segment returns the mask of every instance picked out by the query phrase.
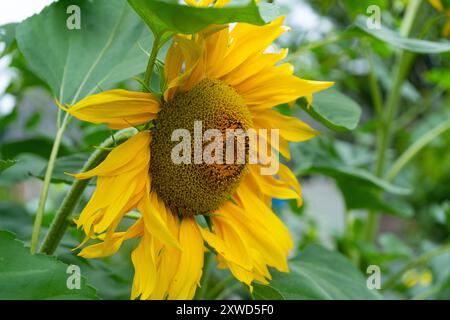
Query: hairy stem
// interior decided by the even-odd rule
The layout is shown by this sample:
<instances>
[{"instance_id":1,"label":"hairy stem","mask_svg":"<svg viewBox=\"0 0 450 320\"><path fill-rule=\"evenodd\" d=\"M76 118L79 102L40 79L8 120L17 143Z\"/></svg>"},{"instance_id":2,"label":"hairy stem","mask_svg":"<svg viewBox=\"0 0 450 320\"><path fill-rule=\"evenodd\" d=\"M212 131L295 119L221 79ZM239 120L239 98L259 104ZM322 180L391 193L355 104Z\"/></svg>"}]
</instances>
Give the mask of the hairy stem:
<instances>
[{"instance_id":1,"label":"hairy stem","mask_svg":"<svg viewBox=\"0 0 450 320\"><path fill-rule=\"evenodd\" d=\"M62 202L44 240L42 247L40 248L40 252L50 255L54 252L62 238L70 223L70 218L80 199L83 192L89 184L90 179L83 180L76 180ZM128 139L136 133L136 129L132 128L128 128L118 132L113 136L109 138L102 143L100 148L94 151L83 167L82 172L92 169L103 161L110 152L109 148L115 146L116 143L120 143Z\"/></svg>"},{"instance_id":2,"label":"hairy stem","mask_svg":"<svg viewBox=\"0 0 450 320\"><path fill-rule=\"evenodd\" d=\"M155 35L155 36L151 52L149 58L148 64L147 65L145 74L144 79L144 90L148 91L148 88L151 88L151 83L153 72L154 67L156 60L158 51L160 46L160 42L161 36L159 35Z\"/></svg>"}]
</instances>

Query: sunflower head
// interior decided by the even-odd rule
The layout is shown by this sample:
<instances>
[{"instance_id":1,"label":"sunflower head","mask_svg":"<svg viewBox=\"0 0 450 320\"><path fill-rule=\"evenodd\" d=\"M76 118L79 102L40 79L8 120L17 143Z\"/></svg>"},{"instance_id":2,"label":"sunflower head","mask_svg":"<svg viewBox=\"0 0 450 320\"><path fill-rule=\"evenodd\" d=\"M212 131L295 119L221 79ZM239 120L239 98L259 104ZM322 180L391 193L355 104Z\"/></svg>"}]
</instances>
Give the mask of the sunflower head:
<instances>
[{"instance_id":1,"label":"sunflower head","mask_svg":"<svg viewBox=\"0 0 450 320\"><path fill-rule=\"evenodd\" d=\"M288 272L287 255L294 245L287 228L271 209L270 198L295 199L301 205L301 187L293 172L276 157L272 160L278 169L275 173L262 173L270 154L280 154L290 160L288 141L301 142L317 136L317 131L298 119L281 114L272 107L294 101L299 97L310 97L315 93L331 86L332 82L321 82L302 79L293 74L293 65L280 62L287 54L286 48L276 52L267 50L275 39L287 30L282 24L283 16L265 25L259 26L244 23L202 31L192 35L175 35L165 60L164 74L167 84L161 99L151 93L112 90L88 97L65 109L80 119L96 123L106 123L113 129L142 125L142 130L127 141L113 149L101 164L94 169L74 175L78 179L97 177L97 188L77 220L78 226L84 229L87 238L102 240L84 248L79 254L85 257L104 257L117 251L125 240L138 237L140 241L131 256L135 269L131 298L152 299L191 299L201 280L206 242L216 254L219 268L228 268L233 275L251 289L253 280L265 284L271 280L269 266L283 272ZM141 213L136 223L125 231L116 231L126 213L136 209ZM227 0L205 0L191 3L199 6L222 5ZM200 224L194 214L212 214L207 228ZM274 129L277 135L266 135Z\"/></svg>"},{"instance_id":2,"label":"sunflower head","mask_svg":"<svg viewBox=\"0 0 450 320\"><path fill-rule=\"evenodd\" d=\"M226 160L226 153L210 155L221 158L213 163L206 163L202 160L207 147L207 143L198 146L194 140L189 141L191 152L187 155L188 163L174 163L171 152L179 142L173 140L173 133L178 129L182 128L189 132L189 137L194 137L200 133L202 138L207 130L219 130L221 137L220 142L212 140L210 144L223 143L222 151L227 149L227 130L247 130L253 126L250 113L243 98L230 86L224 82L216 79L205 78L190 90L179 94L172 100L165 105L156 121L151 146L151 167L150 174L153 188L173 211L185 215L212 213L229 197L233 194L246 171L246 162L240 163L236 159L238 152L234 153L235 157L232 162ZM247 159L248 147L236 145L243 140L232 140L233 146L237 149L244 147ZM201 124L201 131L195 132L195 124ZM201 157L200 161L196 162L197 156Z\"/></svg>"}]
</instances>

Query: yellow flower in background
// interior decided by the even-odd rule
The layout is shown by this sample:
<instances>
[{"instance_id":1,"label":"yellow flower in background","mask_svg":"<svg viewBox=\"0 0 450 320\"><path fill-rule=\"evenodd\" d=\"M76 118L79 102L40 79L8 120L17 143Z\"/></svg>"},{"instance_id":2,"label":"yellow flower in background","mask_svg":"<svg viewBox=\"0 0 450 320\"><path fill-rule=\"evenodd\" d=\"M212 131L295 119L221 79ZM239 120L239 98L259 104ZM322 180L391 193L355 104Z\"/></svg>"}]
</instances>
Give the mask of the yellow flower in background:
<instances>
[{"instance_id":1,"label":"yellow flower in background","mask_svg":"<svg viewBox=\"0 0 450 320\"><path fill-rule=\"evenodd\" d=\"M191 6L198 7L209 7L207 6L213 5L216 7L222 7L229 3L232 0L189 0L185 0L185 4L186 3ZM258 2L260 0L257 0L254 2Z\"/></svg>"},{"instance_id":2,"label":"yellow flower in background","mask_svg":"<svg viewBox=\"0 0 450 320\"><path fill-rule=\"evenodd\" d=\"M412 269L405 273L403 277L403 281L404 285L408 288L411 288L419 284L425 287L429 286L431 283L433 279L433 277L432 273L428 270L420 271L420 272L415 269Z\"/></svg>"},{"instance_id":3,"label":"yellow flower in background","mask_svg":"<svg viewBox=\"0 0 450 320\"><path fill-rule=\"evenodd\" d=\"M447 17L447 21L442 31L442 35L445 37L449 37L450 35L450 4L448 0L444 0L444 2L441 0L429 0L429 2L437 11L445 13Z\"/></svg>"},{"instance_id":4,"label":"yellow flower in background","mask_svg":"<svg viewBox=\"0 0 450 320\"><path fill-rule=\"evenodd\" d=\"M74 175L78 179L98 178L95 192L77 220L77 226L83 229L88 239L96 239L101 242L83 248L79 255L88 258L104 257L114 254L126 239L139 238L140 242L131 255L135 271L131 298L152 299L192 299L201 279L205 244L215 251L219 268L228 268L237 279L251 288L253 280L267 284L271 278L268 267L272 267L282 272L288 272L287 256L293 245L288 229L272 211L270 203L272 198L295 199L301 204L301 192L300 185L288 167L280 163L277 175L260 175L263 164L174 164L171 158L171 151L175 142L171 141L172 132L179 128L192 129L196 120L201 120L206 129L280 129L279 145L268 139L269 149L276 147L285 158L290 159L288 141L304 141L316 136L317 132L300 120L280 114L273 107L328 88L333 83L303 80L293 75L293 65L278 63L288 54L286 49L273 53L266 50L277 37L287 30L282 24L284 17L262 26L239 23L232 26L211 27L192 36L176 35L164 61L167 84L161 100L153 94L120 90L107 91L90 96L64 109L77 118L94 123L106 123L110 128L118 129L145 124L153 120L154 126L141 131L127 141L113 149L104 161L94 169ZM126 231L118 231L124 215L135 208L141 213L139 219ZM210 216L210 229L201 223L202 216ZM207 0L191 4L208 5L212 2ZM219 0L216 5L228 2Z\"/></svg>"}]
</instances>

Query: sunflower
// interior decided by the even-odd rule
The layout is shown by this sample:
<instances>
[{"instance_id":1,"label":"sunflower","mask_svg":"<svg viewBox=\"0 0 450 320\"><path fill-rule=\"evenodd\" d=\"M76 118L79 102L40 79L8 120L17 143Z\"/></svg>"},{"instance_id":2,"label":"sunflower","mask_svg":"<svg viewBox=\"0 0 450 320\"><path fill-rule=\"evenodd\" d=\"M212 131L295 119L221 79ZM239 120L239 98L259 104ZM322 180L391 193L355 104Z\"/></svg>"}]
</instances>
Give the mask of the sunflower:
<instances>
[{"instance_id":1,"label":"sunflower","mask_svg":"<svg viewBox=\"0 0 450 320\"><path fill-rule=\"evenodd\" d=\"M174 164L171 158L171 151L175 143L170 138L174 129L181 128L191 129L196 121L201 120L206 129L216 128L222 131L231 128L280 129L279 144L267 138L269 149L290 159L288 141L305 141L317 135L316 131L300 120L280 114L272 107L294 101L300 97L310 98L313 93L330 87L333 83L303 80L293 75L293 66L287 63L278 63L288 54L286 49L276 52L268 49L273 41L288 29L282 26L284 17L280 17L262 27L244 23L210 27L193 35L176 35L167 53L164 70L166 85L162 95L124 90L111 90L88 96L72 106L61 107L76 118L96 124L105 123L112 129L139 128L138 133L112 150L103 162L94 169L74 175L76 179L97 178L95 191L76 221L77 226L85 231L86 240L95 239L96 243L83 248L79 255L89 259L115 254L125 240L135 238L139 241L131 256L135 271L131 299L192 299L200 282L206 250L215 253L219 268L228 268L235 277L251 289L253 280L265 284L271 280L269 266L283 272L288 272L287 256L293 245L288 229L271 209L271 198L294 199L301 205L301 188L294 175L287 166L280 163L277 175L260 175L264 163L222 164ZM140 214L134 224L124 231L118 231L125 214L136 209ZM213 1L204 1L196 5L208 5Z\"/></svg>"},{"instance_id":2,"label":"sunflower","mask_svg":"<svg viewBox=\"0 0 450 320\"><path fill-rule=\"evenodd\" d=\"M450 1L446 0L442 1L443 0L429 0L429 2L437 11L445 13L447 17L447 21L444 26L442 31L442 35L445 37L449 37L450 35Z\"/></svg>"}]
</instances>

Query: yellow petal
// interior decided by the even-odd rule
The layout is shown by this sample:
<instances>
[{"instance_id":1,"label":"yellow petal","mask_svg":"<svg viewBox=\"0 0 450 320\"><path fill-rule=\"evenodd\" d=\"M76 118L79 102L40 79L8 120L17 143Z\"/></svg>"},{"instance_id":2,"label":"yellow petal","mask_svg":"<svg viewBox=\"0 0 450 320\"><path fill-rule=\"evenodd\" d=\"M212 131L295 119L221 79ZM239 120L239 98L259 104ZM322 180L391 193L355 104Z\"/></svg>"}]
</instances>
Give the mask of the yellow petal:
<instances>
[{"instance_id":1,"label":"yellow petal","mask_svg":"<svg viewBox=\"0 0 450 320\"><path fill-rule=\"evenodd\" d=\"M64 107L57 102L61 108L80 120L96 123L106 123L111 129L120 129L140 125L146 123L155 118L161 107L160 101L153 95L149 93L135 92L118 89L103 92L86 97L72 106Z\"/></svg>"},{"instance_id":2,"label":"yellow petal","mask_svg":"<svg viewBox=\"0 0 450 320\"><path fill-rule=\"evenodd\" d=\"M218 216L213 218L214 224L214 233L211 232L205 229L201 229L202 236L208 243L211 246L222 256L228 261L232 262L240 266L246 270L251 271L253 266L246 245L243 240L243 236L240 234L240 230L237 230L230 219L225 218L222 213L228 209L224 206L217 212Z\"/></svg>"},{"instance_id":3,"label":"yellow petal","mask_svg":"<svg viewBox=\"0 0 450 320\"><path fill-rule=\"evenodd\" d=\"M285 116L281 114L278 111L271 109L252 113L253 117L254 127L256 128L275 129L280 129L280 136L289 141L293 141L297 142L304 141L308 140L318 135L319 133L304 122L294 117Z\"/></svg>"},{"instance_id":4,"label":"yellow petal","mask_svg":"<svg viewBox=\"0 0 450 320\"><path fill-rule=\"evenodd\" d=\"M150 183L148 182L146 187L146 191L144 195L138 205L138 208L141 213L145 223L145 226L149 233L165 244L173 246L179 249L181 249L179 244L168 228L165 221L163 220L162 215L163 210L166 210L164 203L160 200L155 192L150 192Z\"/></svg>"},{"instance_id":5,"label":"yellow petal","mask_svg":"<svg viewBox=\"0 0 450 320\"><path fill-rule=\"evenodd\" d=\"M242 206L245 215L237 217L241 219L247 218L252 224L261 226L261 228L270 234L273 239L276 239L276 244L273 244L280 248L279 254L283 253L287 255L289 251L294 246L288 229L283 223L272 211L269 207L264 204L251 189L251 184L243 180L237 191L237 197ZM282 263L278 266L288 266L280 258L277 262Z\"/></svg>"},{"instance_id":6,"label":"yellow petal","mask_svg":"<svg viewBox=\"0 0 450 320\"><path fill-rule=\"evenodd\" d=\"M114 176L126 173L135 170L140 167L147 165L150 159L150 148L149 150L151 136L149 131L142 131L137 134L111 151L103 162L93 169L85 172L73 175L76 179L87 179L96 176Z\"/></svg>"},{"instance_id":7,"label":"yellow petal","mask_svg":"<svg viewBox=\"0 0 450 320\"><path fill-rule=\"evenodd\" d=\"M276 179L272 176L268 175L261 175L260 170L261 169L259 165L250 165L249 168L250 172L249 176L254 190L260 190L264 194L272 198L283 199L297 199L301 196L295 192L288 184L282 181Z\"/></svg>"},{"instance_id":8,"label":"yellow petal","mask_svg":"<svg viewBox=\"0 0 450 320\"><path fill-rule=\"evenodd\" d=\"M124 240L130 239L138 236L143 233L143 221L141 217L125 232L118 232L113 234L112 239L109 243L102 242L92 245L86 247L77 255L87 258L97 258L104 257L112 255L118 251ZM100 239L103 237L99 237Z\"/></svg>"},{"instance_id":9,"label":"yellow petal","mask_svg":"<svg viewBox=\"0 0 450 320\"><path fill-rule=\"evenodd\" d=\"M248 212L247 208L244 210L227 200L212 218L213 232L202 230L202 233L205 239L217 252L218 256L219 268L229 268L233 275L240 281L246 284L251 288L251 283L254 279L265 283L271 278L267 266L271 266L275 267L281 271L287 271L287 255L289 250L286 246L285 239L278 237L278 232L273 228L279 228L277 224L271 226L272 221L265 221L260 217L255 220L253 214ZM227 236L229 233L239 235L238 242L235 237L231 237ZM288 242L287 246L291 246Z\"/></svg>"},{"instance_id":10,"label":"yellow petal","mask_svg":"<svg viewBox=\"0 0 450 320\"><path fill-rule=\"evenodd\" d=\"M295 190L298 196L297 205L300 206L302 205L302 197L301 186L294 174L286 165L282 164L280 164L278 174L282 180L283 180Z\"/></svg>"},{"instance_id":11,"label":"yellow petal","mask_svg":"<svg viewBox=\"0 0 450 320\"><path fill-rule=\"evenodd\" d=\"M170 286L178 269L180 258L182 252L172 246L166 246L155 241L155 252L159 252L159 258L157 262L157 273L158 281L152 294L149 298L152 299L166 299L168 295ZM166 221L168 227L172 233L172 235L178 239L179 231L179 218L172 214L168 214Z\"/></svg>"},{"instance_id":12,"label":"yellow petal","mask_svg":"<svg viewBox=\"0 0 450 320\"><path fill-rule=\"evenodd\" d=\"M153 238L144 231L144 235L136 249L132 253L132 260L135 271L135 275L133 281L133 286L131 298L135 300L139 295L141 299L147 299L152 293L158 280L157 278L156 265L156 256L153 248Z\"/></svg>"},{"instance_id":13,"label":"yellow petal","mask_svg":"<svg viewBox=\"0 0 450 320\"><path fill-rule=\"evenodd\" d=\"M283 49L278 53L268 53L262 54L259 52L255 54L250 57L242 64L229 73L225 75L222 79L232 86L238 86L246 80L264 70L273 66L278 62L286 57L289 49Z\"/></svg>"},{"instance_id":14,"label":"yellow petal","mask_svg":"<svg viewBox=\"0 0 450 320\"><path fill-rule=\"evenodd\" d=\"M138 134L112 151L102 164L92 170L75 176L78 178L89 178L98 174L97 185L95 191L88 203L82 211L77 223L78 227L83 226L86 233L92 232L101 233L108 229L111 231L112 224L119 219L127 212L134 209L145 193L149 167L150 154L149 150L150 134L147 130ZM132 162L136 158L136 163Z\"/></svg>"},{"instance_id":15,"label":"yellow petal","mask_svg":"<svg viewBox=\"0 0 450 320\"><path fill-rule=\"evenodd\" d=\"M288 64L282 64L282 65L263 70L236 86L236 90L244 97L251 111L259 111L270 108L274 106L290 102L304 96L308 96L314 93L330 87L335 83L331 82L325 82L306 80L299 78L292 74L293 70L292 65Z\"/></svg>"},{"instance_id":16,"label":"yellow petal","mask_svg":"<svg viewBox=\"0 0 450 320\"><path fill-rule=\"evenodd\" d=\"M226 55L222 61L217 61L214 73L218 78L224 76L245 62L249 57L258 52L263 53L266 48L280 35L288 29L281 26L281 25L285 17L279 17L272 22L263 26L259 26L243 23L237 23L230 34L230 38L231 42L228 48Z\"/></svg>"},{"instance_id":17,"label":"yellow petal","mask_svg":"<svg viewBox=\"0 0 450 320\"><path fill-rule=\"evenodd\" d=\"M181 253L178 264L178 268L170 287L168 298L180 300L193 298L196 289L199 284L202 273L204 252L203 240L199 228L196 223L194 218L184 217L180 226L179 241L183 250Z\"/></svg>"},{"instance_id":18,"label":"yellow petal","mask_svg":"<svg viewBox=\"0 0 450 320\"><path fill-rule=\"evenodd\" d=\"M171 50L174 51L179 50L183 56L184 72L171 80L167 85L164 95L165 101L170 101L178 91L187 91L200 81L205 75L204 51L201 45L198 44L193 40L187 37L178 35L174 37L174 40L172 46L180 48ZM169 48L169 52L171 55L171 51Z\"/></svg>"}]
</instances>

